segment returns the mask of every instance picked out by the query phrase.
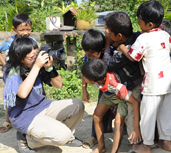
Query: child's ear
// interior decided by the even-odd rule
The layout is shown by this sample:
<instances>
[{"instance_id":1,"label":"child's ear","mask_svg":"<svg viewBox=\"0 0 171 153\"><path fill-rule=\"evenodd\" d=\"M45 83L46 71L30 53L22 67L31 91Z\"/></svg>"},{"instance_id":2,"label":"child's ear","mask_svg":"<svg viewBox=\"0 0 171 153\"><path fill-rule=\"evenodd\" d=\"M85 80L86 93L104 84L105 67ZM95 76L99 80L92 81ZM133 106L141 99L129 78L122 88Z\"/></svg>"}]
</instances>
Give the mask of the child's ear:
<instances>
[{"instance_id":1,"label":"child's ear","mask_svg":"<svg viewBox=\"0 0 171 153\"><path fill-rule=\"evenodd\" d=\"M151 22L148 23L150 28L155 28L155 25Z\"/></svg>"},{"instance_id":2,"label":"child's ear","mask_svg":"<svg viewBox=\"0 0 171 153\"><path fill-rule=\"evenodd\" d=\"M120 41L121 40L122 40L123 35L120 33L117 34L117 35Z\"/></svg>"},{"instance_id":3,"label":"child's ear","mask_svg":"<svg viewBox=\"0 0 171 153\"><path fill-rule=\"evenodd\" d=\"M13 32L16 32L16 28L12 27Z\"/></svg>"}]
</instances>

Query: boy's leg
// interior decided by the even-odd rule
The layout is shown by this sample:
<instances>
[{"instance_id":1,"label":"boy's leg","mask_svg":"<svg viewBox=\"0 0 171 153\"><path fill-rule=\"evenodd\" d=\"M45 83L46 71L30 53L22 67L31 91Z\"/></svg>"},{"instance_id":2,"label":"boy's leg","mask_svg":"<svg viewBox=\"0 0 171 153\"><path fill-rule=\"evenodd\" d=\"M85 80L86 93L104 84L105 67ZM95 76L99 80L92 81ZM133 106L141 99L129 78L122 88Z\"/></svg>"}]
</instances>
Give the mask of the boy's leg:
<instances>
[{"instance_id":1,"label":"boy's leg","mask_svg":"<svg viewBox=\"0 0 171 153\"><path fill-rule=\"evenodd\" d=\"M92 152L95 153L100 153L104 151L105 149L104 137L103 132L103 128L104 130L102 120L104 115L106 112L107 111L111 108L111 105L107 105L102 103L99 103L93 115L93 117L95 125L95 129L97 137L98 143L98 147Z\"/></svg>"},{"instance_id":2,"label":"boy's leg","mask_svg":"<svg viewBox=\"0 0 171 153\"><path fill-rule=\"evenodd\" d=\"M113 139L113 143L112 152L110 153L116 153L119 147L123 136L123 132L124 122L125 116L121 115L122 114L117 114L115 118L115 120L114 124L115 130Z\"/></svg>"},{"instance_id":3,"label":"boy's leg","mask_svg":"<svg viewBox=\"0 0 171 153\"><path fill-rule=\"evenodd\" d=\"M171 94L166 94L164 97L163 101L160 106L159 109L158 115L157 117L157 121L159 136L160 141L159 146L159 147L164 149L167 150L171 151L171 109L170 111L171 105L171 101L170 103L171 98Z\"/></svg>"},{"instance_id":4,"label":"boy's leg","mask_svg":"<svg viewBox=\"0 0 171 153\"><path fill-rule=\"evenodd\" d=\"M107 131L109 122L110 113L110 109L104 114L103 118L102 123L103 121L104 133L105 133L109 132ZM96 139L96 134L94 126L94 119L92 122L92 132L91 136L95 137ZM99 89L98 101L97 106L99 103L100 99L103 92L100 90Z\"/></svg>"},{"instance_id":5,"label":"boy's leg","mask_svg":"<svg viewBox=\"0 0 171 153\"><path fill-rule=\"evenodd\" d=\"M97 142L96 134L94 124L94 120L92 120L92 128L91 137L87 139L87 140L83 142L83 147L88 149L93 147ZM110 113L110 108L105 114L102 121L104 129L104 133L107 133L108 132L108 128ZM99 89L98 101L97 106L99 103L100 99L103 92L100 90Z\"/></svg>"},{"instance_id":6,"label":"boy's leg","mask_svg":"<svg viewBox=\"0 0 171 153\"><path fill-rule=\"evenodd\" d=\"M127 127L127 131L129 137L132 132L134 128L134 114L133 105L131 103L127 102L128 109L128 113L125 119L125 123ZM141 102L141 84L140 84L137 86L132 90L131 89L132 95L133 95L135 99L137 99L138 102Z\"/></svg>"},{"instance_id":7,"label":"boy's leg","mask_svg":"<svg viewBox=\"0 0 171 153\"><path fill-rule=\"evenodd\" d=\"M140 127L143 140L143 144L138 145L134 145L133 147L133 151L143 153L151 153L151 145L155 144L154 143L154 138L155 128L156 120L158 109L162 100L161 96L155 96L143 95L143 96L140 107L140 113L141 117L140 122Z\"/></svg>"},{"instance_id":8,"label":"boy's leg","mask_svg":"<svg viewBox=\"0 0 171 153\"><path fill-rule=\"evenodd\" d=\"M69 141L71 141L75 139L74 135L73 135L76 129L80 123L82 119L84 111L84 105L81 100L77 99L67 99L69 100L65 100L55 101L46 109L37 115L33 120L28 129L27 134L28 134L27 138L29 147L33 149L34 148L43 147L41 146L48 145L57 146L65 144Z\"/></svg>"},{"instance_id":9,"label":"boy's leg","mask_svg":"<svg viewBox=\"0 0 171 153\"><path fill-rule=\"evenodd\" d=\"M119 148L123 135L124 120L128 112L127 110L127 106L125 102L122 100L119 101L118 99L119 102L118 103L117 113L115 118L114 127L115 129L113 141L112 153L116 153Z\"/></svg>"}]
</instances>

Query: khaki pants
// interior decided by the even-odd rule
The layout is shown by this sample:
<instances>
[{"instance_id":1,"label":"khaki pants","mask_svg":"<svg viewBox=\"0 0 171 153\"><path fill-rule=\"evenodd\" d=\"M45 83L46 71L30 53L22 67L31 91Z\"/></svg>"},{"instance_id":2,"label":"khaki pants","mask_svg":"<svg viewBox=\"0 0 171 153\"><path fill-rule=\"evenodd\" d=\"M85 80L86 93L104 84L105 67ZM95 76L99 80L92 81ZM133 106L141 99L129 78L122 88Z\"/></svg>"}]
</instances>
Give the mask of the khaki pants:
<instances>
[{"instance_id":1,"label":"khaki pants","mask_svg":"<svg viewBox=\"0 0 171 153\"><path fill-rule=\"evenodd\" d=\"M127 131L129 137L130 136L134 128L134 114L133 105L131 103L127 102L128 109L128 113L125 119L125 123L127 127ZM135 99L137 99L138 102L141 102L141 83L137 86L132 90L131 89L132 95L133 95Z\"/></svg>"},{"instance_id":2,"label":"khaki pants","mask_svg":"<svg viewBox=\"0 0 171 153\"><path fill-rule=\"evenodd\" d=\"M84 110L84 106L83 102L79 99L68 99L66 100L55 101L51 103L51 104L48 108L44 110L35 117L28 128L27 132L27 136L26 136L29 147L33 149L41 147L46 145L59 146L65 144L69 141L75 139L74 135L73 135L75 131L79 125L83 117Z\"/></svg>"}]
</instances>

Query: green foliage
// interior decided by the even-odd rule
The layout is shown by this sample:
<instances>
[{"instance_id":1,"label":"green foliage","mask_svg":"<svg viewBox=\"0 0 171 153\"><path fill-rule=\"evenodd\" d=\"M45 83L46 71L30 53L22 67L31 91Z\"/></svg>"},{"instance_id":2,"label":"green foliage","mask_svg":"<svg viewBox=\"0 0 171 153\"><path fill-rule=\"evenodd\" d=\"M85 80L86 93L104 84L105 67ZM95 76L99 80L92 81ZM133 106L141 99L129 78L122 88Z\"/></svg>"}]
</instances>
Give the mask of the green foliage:
<instances>
[{"instance_id":1,"label":"green foliage","mask_svg":"<svg viewBox=\"0 0 171 153\"><path fill-rule=\"evenodd\" d=\"M49 87L48 85L44 85L45 90L47 97L47 99L58 100L72 98L82 98L82 79L76 74L76 70L71 72L71 71L66 70L62 69L57 72L62 76L63 86L61 89L58 89L54 87ZM90 94L91 99L93 97L94 97L93 100L97 100L98 89L95 88L88 85L88 88L87 88Z\"/></svg>"},{"instance_id":2,"label":"green foliage","mask_svg":"<svg viewBox=\"0 0 171 153\"><path fill-rule=\"evenodd\" d=\"M80 20L83 20L90 23L90 25L92 21L98 17L97 13L96 15L95 3L96 2L94 2L90 4L86 2L82 2L84 3L81 3L79 9L77 11L77 15L75 17Z\"/></svg>"},{"instance_id":3,"label":"green foliage","mask_svg":"<svg viewBox=\"0 0 171 153\"><path fill-rule=\"evenodd\" d=\"M12 26L13 28L12 21L13 17L18 14L21 13L31 14L33 10L33 7L29 4L23 1L19 1L15 0L15 6L9 5L9 6L6 11L6 13L5 13L7 17L6 20L6 30L8 31L12 31Z\"/></svg>"},{"instance_id":4,"label":"green foliage","mask_svg":"<svg viewBox=\"0 0 171 153\"><path fill-rule=\"evenodd\" d=\"M71 8L73 7L75 9L79 8L78 7L77 3L71 2L72 3L67 6L65 6L65 2L63 0L62 2L62 7L58 7L58 6L53 7L53 9L55 12L59 12L64 14L66 12Z\"/></svg>"}]
</instances>

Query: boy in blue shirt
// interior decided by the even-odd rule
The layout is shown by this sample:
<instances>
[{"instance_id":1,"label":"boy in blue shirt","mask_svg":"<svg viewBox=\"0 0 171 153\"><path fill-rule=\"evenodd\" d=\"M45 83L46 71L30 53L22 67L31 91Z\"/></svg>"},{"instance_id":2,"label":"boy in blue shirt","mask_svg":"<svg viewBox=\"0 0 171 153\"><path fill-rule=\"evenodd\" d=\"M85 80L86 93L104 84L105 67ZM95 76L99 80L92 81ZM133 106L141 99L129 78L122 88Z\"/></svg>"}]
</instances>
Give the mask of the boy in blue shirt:
<instances>
[{"instance_id":1,"label":"boy in blue shirt","mask_svg":"<svg viewBox=\"0 0 171 153\"><path fill-rule=\"evenodd\" d=\"M12 36L10 36L4 39L4 40L0 45L0 61L4 67L6 64L7 59L8 60L7 56L6 58L6 61L5 60L2 55L3 52L6 52L6 54L8 57L7 53L14 39L18 37L26 35L26 36L30 36L31 32L31 28L32 24L31 20L27 14L26 14L20 13L22 14L17 14L17 15L13 17L12 24L13 22L13 27L12 29L16 34ZM6 132L7 131L12 127L9 119L7 111L6 110L6 115L7 117L6 122L4 122L0 128L0 133ZM35 39L31 37L34 41L36 41Z\"/></svg>"}]
</instances>

